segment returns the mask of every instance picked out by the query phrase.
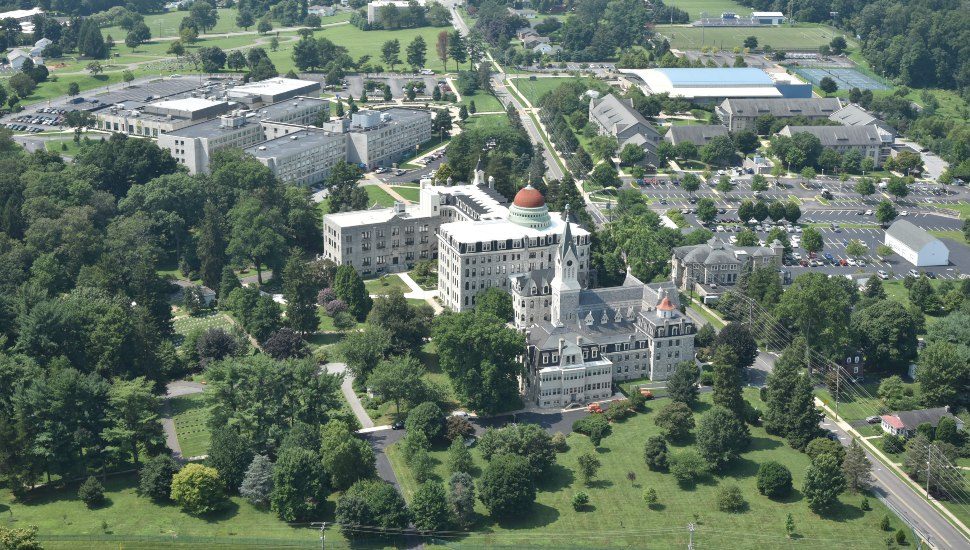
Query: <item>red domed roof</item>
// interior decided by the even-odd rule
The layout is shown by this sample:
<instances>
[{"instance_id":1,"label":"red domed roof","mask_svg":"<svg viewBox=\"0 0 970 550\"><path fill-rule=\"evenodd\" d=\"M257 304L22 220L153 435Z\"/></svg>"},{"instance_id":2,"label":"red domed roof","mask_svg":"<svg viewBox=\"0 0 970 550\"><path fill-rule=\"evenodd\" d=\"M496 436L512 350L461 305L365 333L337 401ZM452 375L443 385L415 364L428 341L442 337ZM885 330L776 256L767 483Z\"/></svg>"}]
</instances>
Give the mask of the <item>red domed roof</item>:
<instances>
[{"instance_id":1,"label":"red domed roof","mask_svg":"<svg viewBox=\"0 0 970 550\"><path fill-rule=\"evenodd\" d=\"M517 192L512 203L516 206L527 208L537 208L545 205L545 201L542 193L537 190L530 185L528 185Z\"/></svg>"},{"instance_id":2,"label":"red domed roof","mask_svg":"<svg viewBox=\"0 0 970 550\"><path fill-rule=\"evenodd\" d=\"M664 296L660 303L657 307L658 310L665 311L671 311L677 308L673 304L667 296Z\"/></svg>"}]
</instances>

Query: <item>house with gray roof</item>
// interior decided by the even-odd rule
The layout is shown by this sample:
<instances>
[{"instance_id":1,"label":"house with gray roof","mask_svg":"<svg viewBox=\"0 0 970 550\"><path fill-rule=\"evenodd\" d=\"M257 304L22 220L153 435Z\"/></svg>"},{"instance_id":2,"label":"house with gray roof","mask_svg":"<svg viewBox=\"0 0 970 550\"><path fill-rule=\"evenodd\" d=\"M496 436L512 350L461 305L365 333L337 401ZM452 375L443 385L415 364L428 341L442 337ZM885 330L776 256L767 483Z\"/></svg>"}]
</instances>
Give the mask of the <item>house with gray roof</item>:
<instances>
[{"instance_id":1,"label":"house with gray roof","mask_svg":"<svg viewBox=\"0 0 970 550\"><path fill-rule=\"evenodd\" d=\"M902 411L881 415L881 426L884 431L893 435L904 437L910 437L916 434L917 429L920 425L927 424L935 428L943 418L950 418L954 420L959 431L964 431L964 422L958 417L951 414L948 407L933 408L907 411Z\"/></svg>"},{"instance_id":2,"label":"house with gray roof","mask_svg":"<svg viewBox=\"0 0 970 550\"><path fill-rule=\"evenodd\" d=\"M896 220L885 232L884 242L896 253L915 266L919 267L930 266L943 266L948 265L949 250L943 242L925 230L906 220Z\"/></svg>"},{"instance_id":3,"label":"house with gray roof","mask_svg":"<svg viewBox=\"0 0 970 550\"><path fill-rule=\"evenodd\" d=\"M638 111L634 108L632 99L621 99L612 94L601 97L590 99L589 110L589 119L597 128L599 134L612 136L616 137L620 151L628 143L633 143L643 148L646 154L645 162L655 165L657 161L656 152L656 146L660 140L660 135L653 125Z\"/></svg>"},{"instance_id":4,"label":"house with gray roof","mask_svg":"<svg viewBox=\"0 0 970 550\"><path fill-rule=\"evenodd\" d=\"M864 126L785 126L778 134L790 137L797 133L808 133L817 137L824 148L833 150L842 155L855 149L865 158L870 158L878 168L889 155L889 148L883 139L877 127L873 125Z\"/></svg>"},{"instance_id":5,"label":"house with gray roof","mask_svg":"<svg viewBox=\"0 0 970 550\"><path fill-rule=\"evenodd\" d=\"M835 98L727 98L715 108L715 113L731 132L737 132L743 130L755 130L757 119L762 116L769 115L777 119L785 119L797 117L803 117L808 120L826 119L843 107L842 100Z\"/></svg>"},{"instance_id":6,"label":"house with gray roof","mask_svg":"<svg viewBox=\"0 0 970 550\"><path fill-rule=\"evenodd\" d=\"M695 125L677 125L671 126L665 135L664 140L675 146L686 141L692 143L698 147L702 147L716 137L729 135L727 127L723 125L706 125L699 124Z\"/></svg>"},{"instance_id":7,"label":"house with gray roof","mask_svg":"<svg viewBox=\"0 0 970 550\"><path fill-rule=\"evenodd\" d=\"M776 240L767 246L741 247L725 243L715 237L703 244L677 247L673 249L671 279L675 287L685 292L697 293L705 303L716 301L725 290L735 285L743 271L750 268L766 266L781 267L784 248L783 244Z\"/></svg>"}]
</instances>

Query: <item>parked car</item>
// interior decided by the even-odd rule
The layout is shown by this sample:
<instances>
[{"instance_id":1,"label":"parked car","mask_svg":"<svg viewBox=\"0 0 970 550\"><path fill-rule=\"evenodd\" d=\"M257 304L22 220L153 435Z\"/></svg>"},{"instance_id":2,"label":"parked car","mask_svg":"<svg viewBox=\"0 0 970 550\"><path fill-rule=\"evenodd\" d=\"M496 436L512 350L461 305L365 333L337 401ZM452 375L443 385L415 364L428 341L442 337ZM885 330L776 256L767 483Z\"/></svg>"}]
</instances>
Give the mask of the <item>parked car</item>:
<instances>
[{"instance_id":1,"label":"parked car","mask_svg":"<svg viewBox=\"0 0 970 550\"><path fill-rule=\"evenodd\" d=\"M393 430L399 430L404 429L405 425L405 423L403 420L399 420L394 422L391 426Z\"/></svg>"},{"instance_id":2,"label":"parked car","mask_svg":"<svg viewBox=\"0 0 970 550\"><path fill-rule=\"evenodd\" d=\"M908 275L914 277L918 278L920 276L920 272L914 268L915 269L911 269L908 271Z\"/></svg>"},{"instance_id":3,"label":"parked car","mask_svg":"<svg viewBox=\"0 0 970 550\"><path fill-rule=\"evenodd\" d=\"M598 414L603 413L603 409L601 407L598 403L591 403L591 404L587 406L587 411L594 414Z\"/></svg>"},{"instance_id":4,"label":"parked car","mask_svg":"<svg viewBox=\"0 0 970 550\"><path fill-rule=\"evenodd\" d=\"M875 273L879 278L883 280L888 280L889 276L887 272L883 270L879 270Z\"/></svg>"},{"instance_id":5,"label":"parked car","mask_svg":"<svg viewBox=\"0 0 970 550\"><path fill-rule=\"evenodd\" d=\"M927 276L925 277L927 277L931 279L936 279L936 275L935 272L929 271L923 273Z\"/></svg>"},{"instance_id":6,"label":"parked car","mask_svg":"<svg viewBox=\"0 0 970 550\"><path fill-rule=\"evenodd\" d=\"M878 416L870 416L865 419L867 423L872 424L877 424L881 422L881 418Z\"/></svg>"}]
</instances>

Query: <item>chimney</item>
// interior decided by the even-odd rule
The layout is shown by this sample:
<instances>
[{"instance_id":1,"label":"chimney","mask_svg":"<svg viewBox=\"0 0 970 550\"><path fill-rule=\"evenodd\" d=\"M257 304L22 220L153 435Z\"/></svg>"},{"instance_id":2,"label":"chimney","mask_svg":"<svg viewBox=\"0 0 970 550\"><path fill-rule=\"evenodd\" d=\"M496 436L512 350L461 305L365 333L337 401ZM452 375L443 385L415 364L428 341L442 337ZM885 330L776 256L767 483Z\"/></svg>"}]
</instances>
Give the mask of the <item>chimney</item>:
<instances>
[{"instance_id":1,"label":"chimney","mask_svg":"<svg viewBox=\"0 0 970 550\"><path fill-rule=\"evenodd\" d=\"M495 181L494 176L489 176L488 179L488 187L491 189L495 189Z\"/></svg>"}]
</instances>

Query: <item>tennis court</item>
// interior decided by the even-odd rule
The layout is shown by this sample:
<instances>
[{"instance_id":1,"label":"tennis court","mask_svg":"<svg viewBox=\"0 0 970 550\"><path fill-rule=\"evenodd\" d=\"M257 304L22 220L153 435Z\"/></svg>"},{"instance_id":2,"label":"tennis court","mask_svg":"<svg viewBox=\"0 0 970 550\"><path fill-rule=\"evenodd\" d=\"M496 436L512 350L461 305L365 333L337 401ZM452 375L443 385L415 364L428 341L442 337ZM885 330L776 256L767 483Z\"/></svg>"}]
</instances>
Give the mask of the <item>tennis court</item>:
<instances>
[{"instance_id":1,"label":"tennis court","mask_svg":"<svg viewBox=\"0 0 970 550\"><path fill-rule=\"evenodd\" d=\"M795 72L800 76L810 81L814 85L818 86L824 77L830 77L835 81L840 89L844 89L858 88L861 90L888 90L893 89L889 86L876 78L865 74L854 68L795 67Z\"/></svg>"}]
</instances>

